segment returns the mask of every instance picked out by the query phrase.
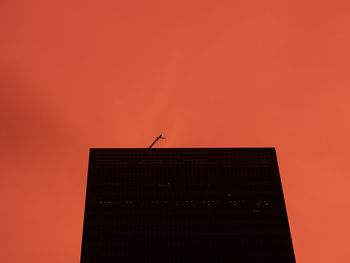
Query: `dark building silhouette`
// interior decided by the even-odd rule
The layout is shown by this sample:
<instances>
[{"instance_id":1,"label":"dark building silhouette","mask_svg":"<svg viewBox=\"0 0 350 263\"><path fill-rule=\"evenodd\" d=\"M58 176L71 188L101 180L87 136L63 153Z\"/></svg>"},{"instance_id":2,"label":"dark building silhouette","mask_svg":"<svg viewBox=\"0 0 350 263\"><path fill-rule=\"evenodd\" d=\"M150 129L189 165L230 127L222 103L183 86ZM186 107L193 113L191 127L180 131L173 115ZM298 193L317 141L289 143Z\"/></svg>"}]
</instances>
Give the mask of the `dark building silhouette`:
<instances>
[{"instance_id":1,"label":"dark building silhouette","mask_svg":"<svg viewBox=\"0 0 350 263\"><path fill-rule=\"evenodd\" d=\"M161 148L145 149L135 148L133 149L91 149L90 154L81 258L82 263L170 262L255 262L295 262L293 249L276 156L275 148Z\"/></svg>"}]
</instances>

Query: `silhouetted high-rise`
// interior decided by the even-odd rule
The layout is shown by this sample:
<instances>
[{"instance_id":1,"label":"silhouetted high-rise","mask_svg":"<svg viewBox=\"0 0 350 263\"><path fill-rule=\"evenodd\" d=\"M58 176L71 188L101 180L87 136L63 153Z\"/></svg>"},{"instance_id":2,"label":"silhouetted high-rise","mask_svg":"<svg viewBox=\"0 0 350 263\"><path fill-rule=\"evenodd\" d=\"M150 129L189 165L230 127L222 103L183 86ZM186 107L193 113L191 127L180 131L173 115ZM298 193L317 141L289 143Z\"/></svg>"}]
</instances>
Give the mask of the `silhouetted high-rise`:
<instances>
[{"instance_id":1,"label":"silhouetted high-rise","mask_svg":"<svg viewBox=\"0 0 350 263\"><path fill-rule=\"evenodd\" d=\"M245 262L267 262L290 263L295 261L292 243L279 173L275 148L158 148L148 149L91 149L90 154L82 245L81 262L86 263L162 262L167 263L194 262L198 263Z\"/></svg>"}]
</instances>

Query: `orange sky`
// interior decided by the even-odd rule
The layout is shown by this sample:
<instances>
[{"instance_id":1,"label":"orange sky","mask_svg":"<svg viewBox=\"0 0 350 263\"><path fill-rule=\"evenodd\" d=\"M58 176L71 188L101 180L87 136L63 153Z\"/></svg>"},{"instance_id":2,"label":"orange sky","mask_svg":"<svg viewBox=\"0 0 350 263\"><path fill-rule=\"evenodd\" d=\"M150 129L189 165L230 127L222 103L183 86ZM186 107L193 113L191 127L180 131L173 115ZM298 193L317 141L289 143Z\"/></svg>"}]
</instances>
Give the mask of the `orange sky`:
<instances>
[{"instance_id":1,"label":"orange sky","mask_svg":"<svg viewBox=\"0 0 350 263\"><path fill-rule=\"evenodd\" d=\"M0 5L0 208L0 262L56 263L79 263L89 147L147 147L161 132L168 138L157 143L157 147L249 147L276 146L297 262L350 262L349 242L350 228L349 165L345 163L349 156L350 112L350 5L349 1L315 0L180 1L150 0L146 1L18 0L1 0Z\"/></svg>"}]
</instances>

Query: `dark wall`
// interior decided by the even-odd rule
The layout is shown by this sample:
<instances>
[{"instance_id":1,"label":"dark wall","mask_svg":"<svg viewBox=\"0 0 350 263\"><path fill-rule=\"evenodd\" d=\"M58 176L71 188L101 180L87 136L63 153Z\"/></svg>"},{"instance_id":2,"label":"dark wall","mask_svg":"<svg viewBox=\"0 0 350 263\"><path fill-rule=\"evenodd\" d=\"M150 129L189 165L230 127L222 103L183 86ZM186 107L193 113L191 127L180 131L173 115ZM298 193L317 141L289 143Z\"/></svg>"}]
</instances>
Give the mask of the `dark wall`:
<instances>
[{"instance_id":1,"label":"dark wall","mask_svg":"<svg viewBox=\"0 0 350 263\"><path fill-rule=\"evenodd\" d=\"M164 149L91 149L90 156L84 225L81 262L238 262L295 262L293 250L275 151L273 148L204 148Z\"/></svg>"}]
</instances>

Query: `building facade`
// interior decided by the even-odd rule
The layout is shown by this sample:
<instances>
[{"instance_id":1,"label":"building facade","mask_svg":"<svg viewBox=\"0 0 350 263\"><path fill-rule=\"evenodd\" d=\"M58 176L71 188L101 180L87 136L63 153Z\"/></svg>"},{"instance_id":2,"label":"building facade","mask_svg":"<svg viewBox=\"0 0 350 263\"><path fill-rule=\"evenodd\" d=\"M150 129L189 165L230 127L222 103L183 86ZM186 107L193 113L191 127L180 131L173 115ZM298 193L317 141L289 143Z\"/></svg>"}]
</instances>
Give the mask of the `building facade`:
<instances>
[{"instance_id":1,"label":"building facade","mask_svg":"<svg viewBox=\"0 0 350 263\"><path fill-rule=\"evenodd\" d=\"M264 262L295 262L291 237L276 156L274 148L132 148L128 149L91 149L90 154L86 197L81 259L81 263L140 262Z\"/></svg>"}]
</instances>

